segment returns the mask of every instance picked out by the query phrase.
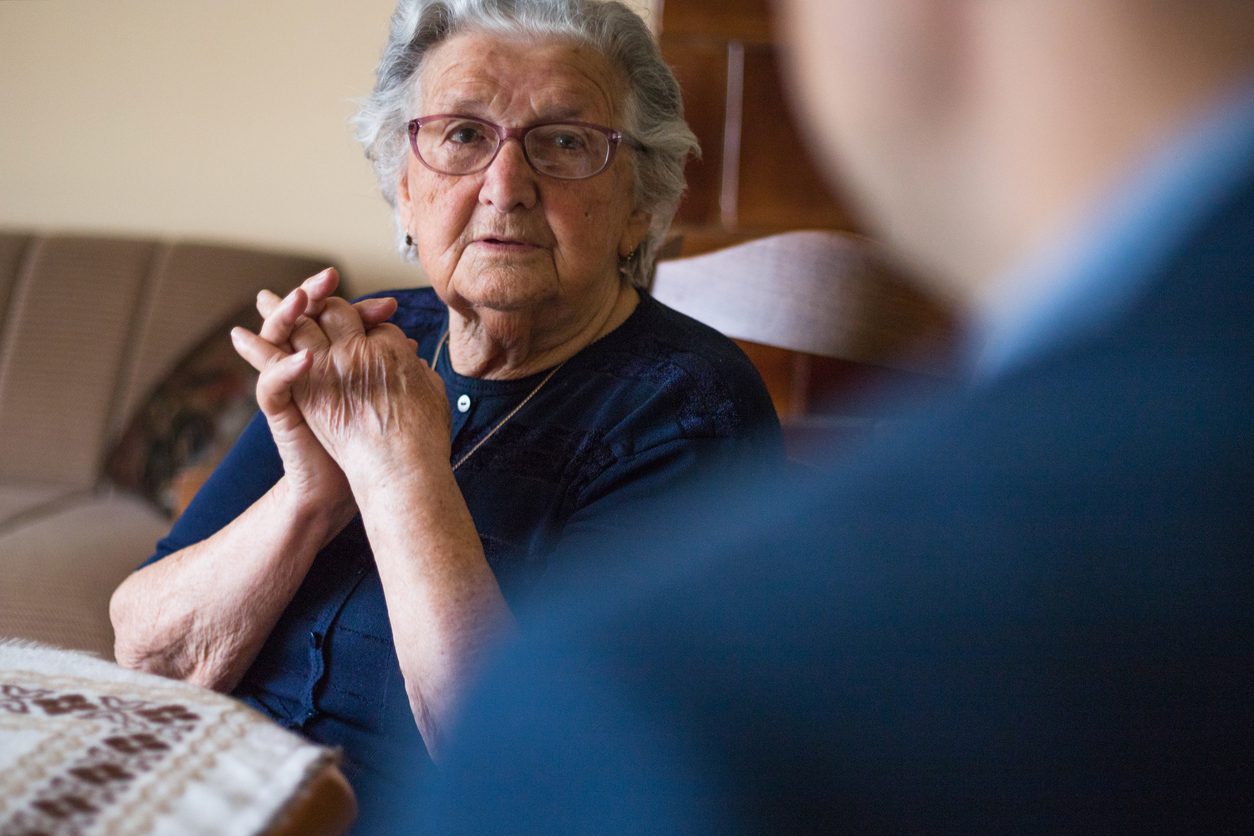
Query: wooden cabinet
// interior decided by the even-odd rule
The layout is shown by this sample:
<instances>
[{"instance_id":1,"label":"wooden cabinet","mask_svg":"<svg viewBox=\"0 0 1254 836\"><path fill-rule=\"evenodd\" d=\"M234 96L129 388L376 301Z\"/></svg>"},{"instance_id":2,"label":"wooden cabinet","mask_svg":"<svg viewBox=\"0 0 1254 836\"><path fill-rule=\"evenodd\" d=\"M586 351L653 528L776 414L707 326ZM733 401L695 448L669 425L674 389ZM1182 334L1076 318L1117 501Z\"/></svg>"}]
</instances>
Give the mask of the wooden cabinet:
<instances>
[{"instance_id":1,"label":"wooden cabinet","mask_svg":"<svg viewBox=\"0 0 1254 836\"><path fill-rule=\"evenodd\" d=\"M684 91L686 115L703 148L703 159L691 162L687 171L689 190L676 218L676 229L684 234L684 254L693 254L749 238L797 228L857 229L852 214L824 181L803 139L803 131L790 107L779 47L774 42L766 0L731 0L715 3L692 0L667 0L660 4L659 34L662 53L674 70Z\"/></svg>"}]
</instances>

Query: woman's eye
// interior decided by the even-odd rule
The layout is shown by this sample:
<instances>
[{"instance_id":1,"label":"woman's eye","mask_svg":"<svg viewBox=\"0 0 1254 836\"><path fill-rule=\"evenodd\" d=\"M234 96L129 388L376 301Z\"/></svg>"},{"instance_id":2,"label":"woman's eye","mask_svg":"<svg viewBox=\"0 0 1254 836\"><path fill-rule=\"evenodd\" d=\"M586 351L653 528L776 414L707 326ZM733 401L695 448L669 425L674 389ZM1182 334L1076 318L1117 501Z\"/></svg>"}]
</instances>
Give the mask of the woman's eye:
<instances>
[{"instance_id":1,"label":"woman's eye","mask_svg":"<svg viewBox=\"0 0 1254 836\"><path fill-rule=\"evenodd\" d=\"M582 151L586 144L581 136L571 133L562 133L558 134L554 134L551 138L552 145L559 150L566 151Z\"/></svg>"},{"instance_id":2,"label":"woman's eye","mask_svg":"<svg viewBox=\"0 0 1254 836\"><path fill-rule=\"evenodd\" d=\"M449 130L446 140L458 144L471 144L483 140L483 134L481 130L475 126L471 125L462 125Z\"/></svg>"}]
</instances>

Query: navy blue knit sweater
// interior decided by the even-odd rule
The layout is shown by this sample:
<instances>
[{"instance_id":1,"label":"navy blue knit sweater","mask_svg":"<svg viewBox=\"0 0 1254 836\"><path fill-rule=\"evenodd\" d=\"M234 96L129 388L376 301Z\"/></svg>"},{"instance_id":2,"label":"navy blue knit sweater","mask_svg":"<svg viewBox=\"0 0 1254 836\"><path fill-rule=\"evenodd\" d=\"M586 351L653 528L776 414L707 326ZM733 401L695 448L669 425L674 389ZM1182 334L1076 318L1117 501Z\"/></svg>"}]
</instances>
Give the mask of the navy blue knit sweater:
<instances>
[{"instance_id":1,"label":"navy blue knit sweater","mask_svg":"<svg viewBox=\"0 0 1254 836\"><path fill-rule=\"evenodd\" d=\"M626 323L570 359L535 397L457 470L456 477L505 598L523 618L532 592L555 567L549 559L560 541L563 560L594 559L604 541L623 536L622 521L654 503L659 526L684 524L666 518L668 490L687 480L736 473L746 461L770 461L781 454L779 424L763 384L748 359L724 336L644 295ZM345 770L358 792L364 822L368 822L374 796L389 785L375 766L427 760L409 707L392 639L381 583L359 517L319 553L299 590L236 691L236 696L317 742L344 748ZM203 540L235 518L282 477L282 466L264 420L258 415L149 561ZM454 462L532 390L544 373L518 380L494 381L463 377L452 370L446 350L435 368L445 381L452 417ZM393 322L419 343L418 353L429 360L448 323L448 310L430 289L391 292L400 302Z\"/></svg>"}]
</instances>

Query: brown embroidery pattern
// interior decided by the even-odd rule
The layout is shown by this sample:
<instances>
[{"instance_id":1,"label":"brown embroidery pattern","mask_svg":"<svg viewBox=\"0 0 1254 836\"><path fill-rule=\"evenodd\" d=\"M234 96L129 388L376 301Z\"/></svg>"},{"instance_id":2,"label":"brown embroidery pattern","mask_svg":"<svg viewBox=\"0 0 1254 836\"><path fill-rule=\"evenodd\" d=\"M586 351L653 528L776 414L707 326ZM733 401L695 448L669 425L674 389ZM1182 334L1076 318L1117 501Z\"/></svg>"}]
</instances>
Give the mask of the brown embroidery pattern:
<instances>
[{"instance_id":1,"label":"brown embroidery pattern","mask_svg":"<svg viewBox=\"0 0 1254 836\"><path fill-rule=\"evenodd\" d=\"M186 683L128 670L98 658L66 650L0 639L0 836L37 834L262 833L309 781L336 760L336 752L310 744L232 698Z\"/></svg>"},{"instance_id":2,"label":"brown embroidery pattern","mask_svg":"<svg viewBox=\"0 0 1254 836\"><path fill-rule=\"evenodd\" d=\"M202 717L182 704L59 691L49 688L30 688L14 682L0 682L0 711L36 719L55 717L82 722L89 740L95 738L57 774L50 777L29 798L29 805L0 825L0 836L8 836L79 832L116 799L125 786L141 774L153 769L184 737L194 731Z\"/></svg>"}]
</instances>

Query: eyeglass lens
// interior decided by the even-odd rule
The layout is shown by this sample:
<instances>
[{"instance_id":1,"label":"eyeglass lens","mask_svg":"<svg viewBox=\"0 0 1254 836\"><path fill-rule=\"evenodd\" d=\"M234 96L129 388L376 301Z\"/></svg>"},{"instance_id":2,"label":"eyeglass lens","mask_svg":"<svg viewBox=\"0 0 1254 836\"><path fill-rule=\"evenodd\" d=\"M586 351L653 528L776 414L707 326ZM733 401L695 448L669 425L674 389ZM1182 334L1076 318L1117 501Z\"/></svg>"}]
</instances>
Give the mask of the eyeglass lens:
<instances>
[{"instance_id":1,"label":"eyeglass lens","mask_svg":"<svg viewBox=\"0 0 1254 836\"><path fill-rule=\"evenodd\" d=\"M611 142L606 135L595 129L573 124L553 124L533 127L524 134L523 143L525 154L533 167L542 174L567 179L590 177L602 171L609 158ZM468 174L485 168L491 161L501 141L496 129L487 123L465 118L443 118L423 122L415 137L418 154L429 167L448 174Z\"/></svg>"}]
</instances>

